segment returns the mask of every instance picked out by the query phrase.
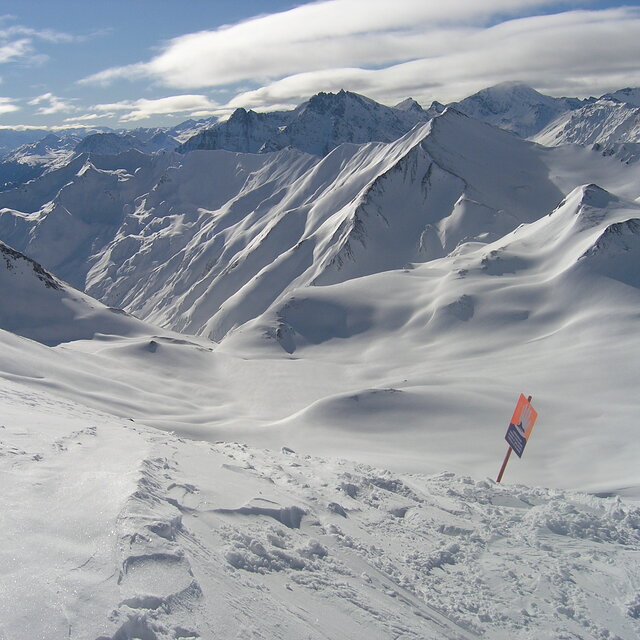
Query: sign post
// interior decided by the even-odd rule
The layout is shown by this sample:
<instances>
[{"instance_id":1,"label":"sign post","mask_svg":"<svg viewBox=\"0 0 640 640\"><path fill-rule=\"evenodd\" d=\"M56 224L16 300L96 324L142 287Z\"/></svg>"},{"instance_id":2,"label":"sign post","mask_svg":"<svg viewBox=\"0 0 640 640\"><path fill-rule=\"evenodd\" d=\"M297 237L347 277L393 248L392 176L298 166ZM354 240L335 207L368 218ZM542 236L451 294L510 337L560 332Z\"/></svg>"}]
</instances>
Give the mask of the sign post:
<instances>
[{"instance_id":1,"label":"sign post","mask_svg":"<svg viewBox=\"0 0 640 640\"><path fill-rule=\"evenodd\" d=\"M505 438L509 446L497 478L496 482L500 483L510 457L512 450L520 457L521 457L538 415L531 405L532 396L526 398L521 394L510 422Z\"/></svg>"}]
</instances>

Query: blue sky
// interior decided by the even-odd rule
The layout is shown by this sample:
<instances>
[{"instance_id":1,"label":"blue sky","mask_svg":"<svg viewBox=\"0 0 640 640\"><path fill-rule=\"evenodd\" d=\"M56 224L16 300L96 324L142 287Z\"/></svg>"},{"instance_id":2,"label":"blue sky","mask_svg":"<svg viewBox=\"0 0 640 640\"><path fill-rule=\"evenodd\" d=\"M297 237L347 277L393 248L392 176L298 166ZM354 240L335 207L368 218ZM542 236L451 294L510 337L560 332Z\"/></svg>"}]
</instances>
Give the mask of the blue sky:
<instances>
[{"instance_id":1,"label":"blue sky","mask_svg":"<svg viewBox=\"0 0 640 640\"><path fill-rule=\"evenodd\" d=\"M521 80L550 95L597 95L623 86L640 86L640 9L636 3L510 0L325 0L308 3L284 0L182 0L109 0L100 4L77 0L0 0L0 126L94 126L129 127L174 124L191 117L222 116L239 106L266 110L293 106L320 90L352 89L390 105L410 95L426 106L435 98L445 103L504 80Z\"/></svg>"}]
</instances>

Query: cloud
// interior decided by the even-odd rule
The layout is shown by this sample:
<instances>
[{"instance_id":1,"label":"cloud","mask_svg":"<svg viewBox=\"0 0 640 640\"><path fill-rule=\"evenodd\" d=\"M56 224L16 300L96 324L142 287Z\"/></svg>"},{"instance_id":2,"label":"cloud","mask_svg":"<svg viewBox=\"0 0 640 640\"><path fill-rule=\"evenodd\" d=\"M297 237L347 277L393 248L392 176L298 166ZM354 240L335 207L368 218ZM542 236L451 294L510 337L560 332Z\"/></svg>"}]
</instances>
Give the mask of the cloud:
<instances>
[{"instance_id":1,"label":"cloud","mask_svg":"<svg viewBox=\"0 0 640 640\"><path fill-rule=\"evenodd\" d=\"M67 102L49 92L41 95L29 101L28 104L32 106L43 105L35 112L39 115L49 115L64 112L69 112L77 109L69 102Z\"/></svg>"},{"instance_id":2,"label":"cloud","mask_svg":"<svg viewBox=\"0 0 640 640\"><path fill-rule=\"evenodd\" d=\"M64 122L83 122L116 116L115 112L107 112L105 113L92 113L86 114L79 116L72 116L64 119Z\"/></svg>"},{"instance_id":3,"label":"cloud","mask_svg":"<svg viewBox=\"0 0 640 640\"><path fill-rule=\"evenodd\" d=\"M11 113L20 110L20 107L14 104L11 98L4 97L0 97L0 114Z\"/></svg>"},{"instance_id":4,"label":"cloud","mask_svg":"<svg viewBox=\"0 0 640 640\"><path fill-rule=\"evenodd\" d=\"M388 0L327 0L299 6L288 11L257 17L238 24L181 36L170 41L162 53L148 62L107 69L84 79L85 83L107 84L121 78L139 79L146 76L167 86L184 89L221 86L246 80L275 79L303 72L352 66L374 67L438 55L454 46L474 28L485 25L493 16L513 16L545 6L563 4L544 0L451 0L445 3L432 0L394 0L391 8Z\"/></svg>"},{"instance_id":5,"label":"cloud","mask_svg":"<svg viewBox=\"0 0 640 640\"><path fill-rule=\"evenodd\" d=\"M454 46L443 47L432 55L372 69L352 66L307 71L265 83L262 87L240 93L230 100L229 105L262 108L277 103L296 104L320 90L331 91L346 88L362 93L387 104L393 104L410 95L424 104L435 98L444 102L459 99L489 85L508 80L522 80L549 94L597 95L621 86L639 86L640 70L636 63L640 56L640 9L623 8L603 11L576 11L514 19L489 27L466 28L464 37L456 38Z\"/></svg>"},{"instance_id":6,"label":"cloud","mask_svg":"<svg viewBox=\"0 0 640 640\"><path fill-rule=\"evenodd\" d=\"M39 39L53 43L70 42L77 40L75 36L65 33L49 29L39 30L19 25L11 26L0 29L0 40L6 40L24 35L30 39Z\"/></svg>"},{"instance_id":7,"label":"cloud","mask_svg":"<svg viewBox=\"0 0 640 640\"><path fill-rule=\"evenodd\" d=\"M7 63L13 60L30 54L33 50L30 39L20 39L0 45L0 63Z\"/></svg>"},{"instance_id":8,"label":"cloud","mask_svg":"<svg viewBox=\"0 0 640 640\"><path fill-rule=\"evenodd\" d=\"M34 40L39 40L54 44L75 41L79 39L72 35L49 29L39 30L20 25L1 26L15 17L11 16L0 16L0 64L12 62L18 59L28 58L32 63L41 63L48 57L35 54Z\"/></svg>"},{"instance_id":9,"label":"cloud","mask_svg":"<svg viewBox=\"0 0 640 640\"><path fill-rule=\"evenodd\" d=\"M100 113L105 117L125 110L127 113L121 114L119 118L120 122L128 122L142 120L157 115L187 114L202 118L202 114L215 115L226 112L220 109L220 105L203 95L178 95L155 99L148 99L128 100L112 103L94 105L91 109ZM92 119L95 114L88 114L75 120Z\"/></svg>"}]
</instances>

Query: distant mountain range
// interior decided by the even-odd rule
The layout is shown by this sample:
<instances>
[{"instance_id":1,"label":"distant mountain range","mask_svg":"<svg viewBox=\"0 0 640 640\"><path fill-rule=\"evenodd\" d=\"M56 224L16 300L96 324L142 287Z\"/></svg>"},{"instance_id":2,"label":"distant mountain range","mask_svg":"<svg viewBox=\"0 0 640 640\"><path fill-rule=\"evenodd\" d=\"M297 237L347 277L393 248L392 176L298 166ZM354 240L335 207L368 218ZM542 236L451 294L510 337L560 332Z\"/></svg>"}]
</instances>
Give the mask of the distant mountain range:
<instances>
[{"instance_id":1,"label":"distant mountain range","mask_svg":"<svg viewBox=\"0 0 640 640\"><path fill-rule=\"evenodd\" d=\"M391 142L444 110L445 106L435 101L426 109L410 98L393 107L385 106L353 92L341 91L335 94L321 92L293 110L261 113L239 108L225 121L210 119L198 121L189 120L170 128L141 128L125 131L97 130L73 130L64 132L0 130L0 188L6 190L62 165L75 155L85 153L114 155L132 149L145 153L222 149L245 153L263 153L290 147L322 157L342 143ZM626 88L594 99L554 98L540 93L522 83L506 82L483 90L453 105L459 111L477 119L549 146L567 144L600 145L604 153L618 154L618 145L640 143L640 89ZM637 152L627 147L621 155L624 161L636 160Z\"/></svg>"}]
</instances>

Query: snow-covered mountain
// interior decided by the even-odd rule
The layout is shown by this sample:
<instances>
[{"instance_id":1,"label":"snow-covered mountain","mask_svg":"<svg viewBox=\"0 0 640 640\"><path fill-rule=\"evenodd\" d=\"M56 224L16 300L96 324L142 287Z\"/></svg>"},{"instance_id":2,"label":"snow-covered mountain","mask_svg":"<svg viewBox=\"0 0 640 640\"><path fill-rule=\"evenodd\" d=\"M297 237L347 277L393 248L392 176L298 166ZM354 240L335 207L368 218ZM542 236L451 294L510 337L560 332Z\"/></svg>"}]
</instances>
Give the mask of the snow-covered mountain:
<instances>
[{"instance_id":1,"label":"snow-covered mountain","mask_svg":"<svg viewBox=\"0 0 640 640\"><path fill-rule=\"evenodd\" d=\"M27 166L42 173L52 169L64 166L73 156L76 145L80 142L81 138L76 135L59 136L54 134L50 134L34 143L23 145L5 155L0 166L0 172L7 164L18 163Z\"/></svg>"},{"instance_id":2,"label":"snow-covered mountain","mask_svg":"<svg viewBox=\"0 0 640 640\"><path fill-rule=\"evenodd\" d=\"M51 133L51 132L45 129L22 129L0 128L0 157L22 145L34 143Z\"/></svg>"},{"instance_id":3,"label":"snow-covered mountain","mask_svg":"<svg viewBox=\"0 0 640 640\"><path fill-rule=\"evenodd\" d=\"M262 313L293 281L327 283L445 255L461 241L481 234L484 239L495 238L551 209L563 195L551 182L531 146L451 110L392 144L344 145L323 159L292 150L258 156L200 151L182 156L161 156L148 160L148 171L136 171L132 164L140 162L144 156L113 158L112 166L76 159L70 171L60 171L60 189L49 203L39 196L58 175L53 173L21 189L1 195L0 206L12 208L0 218L6 241L40 261L69 282L112 304L178 329L221 337L233 326ZM503 168L499 180L484 158L488 154ZM261 295L251 293L259 286Z\"/></svg>"},{"instance_id":4,"label":"snow-covered mountain","mask_svg":"<svg viewBox=\"0 0 640 640\"><path fill-rule=\"evenodd\" d=\"M138 335L149 331L141 321L127 315L119 309L108 308L85 294L73 289L42 268L38 263L0 242L0 287L4 300L0 312L0 328L48 345L54 345L72 340L90 339L99 334L116 334L120 336Z\"/></svg>"},{"instance_id":5,"label":"snow-covered mountain","mask_svg":"<svg viewBox=\"0 0 640 640\"><path fill-rule=\"evenodd\" d=\"M0 163L0 190L11 189L31 180L54 168L64 166L73 156L73 149L81 138L71 135L59 136L51 133L34 142L21 145L5 154Z\"/></svg>"},{"instance_id":6,"label":"snow-covered mountain","mask_svg":"<svg viewBox=\"0 0 640 640\"><path fill-rule=\"evenodd\" d=\"M257 153L263 149L265 142L272 139L282 127L286 126L290 118L290 114L286 112L276 112L258 113L252 110L247 110L240 108L234 111L227 121L215 123L212 127L203 129L187 139L178 149L182 153L195 150L204 150L224 149L232 151L247 153Z\"/></svg>"},{"instance_id":7,"label":"snow-covered mountain","mask_svg":"<svg viewBox=\"0 0 640 640\"><path fill-rule=\"evenodd\" d=\"M562 114L581 107L584 101L574 98L554 98L540 93L521 82L505 82L482 90L453 105L459 110L475 118L512 132L524 138L528 138L536 134Z\"/></svg>"},{"instance_id":8,"label":"snow-covered mountain","mask_svg":"<svg viewBox=\"0 0 640 640\"><path fill-rule=\"evenodd\" d=\"M592 145L597 144L606 149L613 149L622 143L640 143L640 107L623 102L603 98L588 104L578 109L567 112L556 119L531 139L544 145L551 146L566 144Z\"/></svg>"},{"instance_id":9,"label":"snow-covered mountain","mask_svg":"<svg viewBox=\"0 0 640 640\"><path fill-rule=\"evenodd\" d=\"M291 147L322 157L342 143L363 143L375 141L390 142L400 137L417 124L424 122L442 110L435 106L426 112L416 102L409 99L396 107L387 107L358 94L342 90L336 94L330 93L319 93L293 111L289 112L257 113L240 109L236 110L228 120L198 134L183 144L179 149L184 152L196 149L224 149L251 153L278 150Z\"/></svg>"},{"instance_id":10,"label":"snow-covered mountain","mask_svg":"<svg viewBox=\"0 0 640 640\"><path fill-rule=\"evenodd\" d=\"M446 107L435 100L428 109L423 109L414 99L407 98L394 107L387 107L358 94L343 90L337 93L319 93L292 111L259 113L241 108L234 111L228 120L218 121L214 118L186 121L170 128L140 128L124 131L114 131L107 129L68 129L62 136L45 130L38 131L0 130L0 155L5 154L4 163L0 163L0 183L10 186L24 182L38 175L36 167L43 173L71 158L72 145L76 153L116 154L132 149L147 153L178 150L182 151L223 149L246 153L254 153L277 150L290 146L315 155L324 155L343 142L359 143L395 140L415 126L442 112ZM585 128L592 125L593 115L583 115L582 107L590 107L597 99L554 98L542 94L520 82L506 82L483 90L455 104L457 109L473 117L513 132L522 137L538 136L543 129L553 130L557 140L545 137L544 144L582 143ZM638 107L638 89L627 88L602 96L598 102L617 103L621 108ZM618 137L611 130L607 135L607 145L623 142L637 142L635 130L632 136L622 128ZM566 121L574 110L582 112L568 126ZM30 168L16 166L16 162L30 165ZM558 126L564 130L560 133L555 131ZM591 121L580 123L581 117Z\"/></svg>"},{"instance_id":11,"label":"snow-covered mountain","mask_svg":"<svg viewBox=\"0 0 640 640\"><path fill-rule=\"evenodd\" d=\"M4 157L3 161L15 161L30 165L36 165L43 164L45 167L55 163L60 165L70 158L69 154L79 142L79 137L75 136L67 136L61 137L54 134L49 134L36 142L21 146L9 153Z\"/></svg>"},{"instance_id":12,"label":"snow-covered mountain","mask_svg":"<svg viewBox=\"0 0 640 640\"><path fill-rule=\"evenodd\" d=\"M332 283L444 256L466 241L492 241L550 211L569 190L585 180L600 182L630 198L638 197L635 168L621 175L615 162L592 152L568 162L562 153L553 154L450 109L392 144L342 145L322 159L292 149L257 155L237 154L221 150L147 156L140 154L83 158L24 187L0 195L0 227L5 240L73 284L106 302L171 328L221 339L231 328L256 317L293 286ZM45 194L56 194L47 202Z\"/></svg>"},{"instance_id":13,"label":"snow-covered mountain","mask_svg":"<svg viewBox=\"0 0 640 640\"><path fill-rule=\"evenodd\" d=\"M41 136L34 142L25 143L10 150L0 160L0 190L12 189L55 169L64 167L77 154L76 147L86 136L90 137L104 135L104 131L97 133L85 130L71 129L59 134L43 131ZM125 145L126 150L131 145Z\"/></svg>"},{"instance_id":14,"label":"snow-covered mountain","mask_svg":"<svg viewBox=\"0 0 640 640\"><path fill-rule=\"evenodd\" d=\"M626 103L632 106L640 107L640 88L625 88L614 92L605 94L600 98L603 100L614 100Z\"/></svg>"},{"instance_id":15,"label":"snow-covered mountain","mask_svg":"<svg viewBox=\"0 0 640 640\"><path fill-rule=\"evenodd\" d=\"M89 153L104 155L115 155L129 151L134 150L144 153L153 153L159 151L175 150L179 144L177 140L164 131L140 129L127 133L103 132L90 135L79 141L74 150L76 154Z\"/></svg>"},{"instance_id":16,"label":"snow-covered mountain","mask_svg":"<svg viewBox=\"0 0 640 640\"><path fill-rule=\"evenodd\" d=\"M291 149L261 154L241 154L221 150L171 154L78 157L74 164L0 196L0 231L4 240L99 300L166 328L220 340L222 353L243 354L252 368L259 353L276 380L286 379L291 356L309 364L314 382L297 390L275 388L237 364L234 375L244 376L227 401L205 432L218 438L235 434L261 445L284 432L292 443L326 455L336 428L345 450L371 462L379 446L403 458L405 467L428 463L435 470L450 453L446 447L416 458L413 449L428 450L433 437L467 421L466 409L477 393L492 393L492 387L534 386L552 408L557 438L565 437L562 425L588 405L595 419L583 421L596 434L600 401L615 407L620 390L631 393L633 347L610 344L612 336L629 332L637 307L637 283L633 280L635 253L639 167L582 147L543 148L450 109L392 143L343 144L323 158ZM607 349L594 376L601 395L585 401L564 372L589 369L592 353ZM479 460L490 458L493 445L471 431L459 426L466 440L474 442ZM464 370L471 383L431 387L445 370L458 380ZM501 401L495 396L476 415L488 424ZM261 399L248 411L236 400L248 392L248 384ZM614 486L631 483L628 465L620 459ZM397 440L389 424L402 424L419 439ZM623 406L612 411L612 419L623 436L627 417ZM596 255L617 233L623 238L617 252ZM562 481L540 455L536 460L551 483ZM583 478L579 459L559 449L572 460L570 478ZM526 360L541 363L533 370L518 370L518 350ZM600 381L604 370L621 372L614 385ZM152 420L170 429L180 422L159 414ZM347 375L344 362L359 362L360 376ZM578 330L584 349L566 351ZM359 434L373 428L378 435L365 446ZM605 477L592 474L591 481L602 487ZM424 412L430 415L428 430L421 427ZM462 470L451 457L446 468ZM579 223L585 216L598 224Z\"/></svg>"}]
</instances>

